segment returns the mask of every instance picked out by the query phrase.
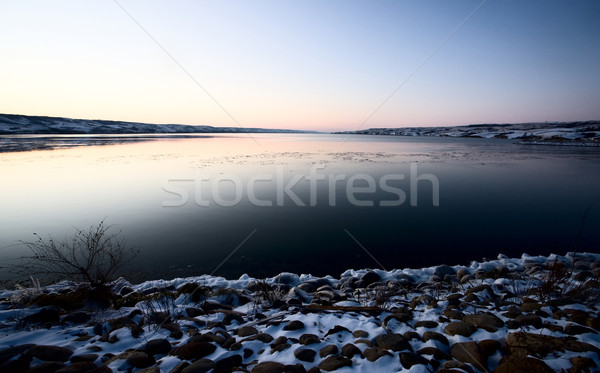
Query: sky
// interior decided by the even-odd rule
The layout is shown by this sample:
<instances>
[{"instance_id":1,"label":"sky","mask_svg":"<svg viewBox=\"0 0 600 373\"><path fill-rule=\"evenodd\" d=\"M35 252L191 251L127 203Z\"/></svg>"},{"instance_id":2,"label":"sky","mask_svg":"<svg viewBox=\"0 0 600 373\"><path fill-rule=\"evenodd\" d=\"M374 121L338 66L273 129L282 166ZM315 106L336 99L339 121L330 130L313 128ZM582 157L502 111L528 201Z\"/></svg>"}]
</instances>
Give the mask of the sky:
<instances>
[{"instance_id":1,"label":"sky","mask_svg":"<svg viewBox=\"0 0 600 373\"><path fill-rule=\"evenodd\" d=\"M300 129L330 131L384 127L460 125L464 124L591 120L600 119L600 1L539 1L487 0L469 17L482 0L426 1L238 1L58 0L52 1L0 0L0 113L181 124Z\"/></svg>"}]
</instances>

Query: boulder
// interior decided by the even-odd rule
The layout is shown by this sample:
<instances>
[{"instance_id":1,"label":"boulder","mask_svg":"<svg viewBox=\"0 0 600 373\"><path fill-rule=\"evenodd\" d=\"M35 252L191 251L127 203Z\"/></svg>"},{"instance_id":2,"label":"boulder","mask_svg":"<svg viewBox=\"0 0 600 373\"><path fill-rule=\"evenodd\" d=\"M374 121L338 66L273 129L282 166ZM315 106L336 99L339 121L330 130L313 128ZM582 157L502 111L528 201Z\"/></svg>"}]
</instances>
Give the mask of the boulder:
<instances>
[{"instance_id":1,"label":"boulder","mask_svg":"<svg viewBox=\"0 0 600 373\"><path fill-rule=\"evenodd\" d=\"M393 356L391 353L384 349L377 347L371 347L366 349L365 348L364 354L365 358L370 361L373 362L379 359L380 357L385 356Z\"/></svg>"},{"instance_id":2,"label":"boulder","mask_svg":"<svg viewBox=\"0 0 600 373\"><path fill-rule=\"evenodd\" d=\"M144 347L145 352L152 356L159 354L167 354L171 351L172 347L170 343L167 339L154 339L149 341L148 341Z\"/></svg>"},{"instance_id":3,"label":"boulder","mask_svg":"<svg viewBox=\"0 0 600 373\"><path fill-rule=\"evenodd\" d=\"M293 331L303 329L305 326L303 322L298 320L293 320L291 321L283 327L283 330L288 331Z\"/></svg>"},{"instance_id":4,"label":"boulder","mask_svg":"<svg viewBox=\"0 0 600 373\"><path fill-rule=\"evenodd\" d=\"M341 354L346 357L352 359L355 355L359 355L362 359L363 355L360 349L356 346L354 344L348 343L342 347Z\"/></svg>"},{"instance_id":5,"label":"boulder","mask_svg":"<svg viewBox=\"0 0 600 373\"><path fill-rule=\"evenodd\" d=\"M299 339L299 343L305 345L313 344L315 343L319 343L320 341L319 337L314 334L302 334Z\"/></svg>"},{"instance_id":6,"label":"boulder","mask_svg":"<svg viewBox=\"0 0 600 373\"><path fill-rule=\"evenodd\" d=\"M326 358L319 364L319 368L326 371L334 371L340 368L345 367L351 367L353 361L343 356L335 355L337 356L330 356Z\"/></svg>"},{"instance_id":7,"label":"boulder","mask_svg":"<svg viewBox=\"0 0 600 373\"><path fill-rule=\"evenodd\" d=\"M487 371L487 358L482 351L477 342L470 341L468 342L459 342L452 345L450 353L453 358L459 361L466 363L473 364L476 368L480 370Z\"/></svg>"},{"instance_id":8,"label":"boulder","mask_svg":"<svg viewBox=\"0 0 600 373\"><path fill-rule=\"evenodd\" d=\"M217 361L215 364L213 373L229 373L235 371L235 368L242 365L243 360L241 355L236 354L224 358Z\"/></svg>"},{"instance_id":9,"label":"boulder","mask_svg":"<svg viewBox=\"0 0 600 373\"><path fill-rule=\"evenodd\" d=\"M417 354L410 352L401 352L399 356L401 364L405 369L409 369L414 365L422 364L423 365L428 365L429 361L425 358Z\"/></svg>"},{"instance_id":10,"label":"boulder","mask_svg":"<svg viewBox=\"0 0 600 373\"><path fill-rule=\"evenodd\" d=\"M505 348L508 354L520 357L524 357L528 355L533 355L543 357L554 351L561 352L567 351L580 352L595 352L600 353L600 349L594 345L576 340L572 337L557 337L532 333L518 332L509 334L505 341Z\"/></svg>"},{"instance_id":11,"label":"boulder","mask_svg":"<svg viewBox=\"0 0 600 373\"><path fill-rule=\"evenodd\" d=\"M523 357L509 356L502 359L500 364L498 366L494 371L494 373L502 373L525 372L548 373L552 373L555 371L552 369L542 361L531 357Z\"/></svg>"},{"instance_id":12,"label":"boulder","mask_svg":"<svg viewBox=\"0 0 600 373\"><path fill-rule=\"evenodd\" d=\"M28 357L34 357L44 361L55 361L66 362L73 353L73 351L67 348L56 346L38 345L28 350L25 354Z\"/></svg>"},{"instance_id":13,"label":"boulder","mask_svg":"<svg viewBox=\"0 0 600 373\"><path fill-rule=\"evenodd\" d=\"M277 362L261 362L254 367L251 372L254 373L283 373L286 367L284 364Z\"/></svg>"},{"instance_id":14,"label":"boulder","mask_svg":"<svg viewBox=\"0 0 600 373\"><path fill-rule=\"evenodd\" d=\"M465 315L462 320L462 321L472 325L478 328L481 328L489 332L496 332L500 328L504 326L504 322L496 316L492 314L488 313L484 313L480 314L475 314Z\"/></svg>"},{"instance_id":15,"label":"boulder","mask_svg":"<svg viewBox=\"0 0 600 373\"><path fill-rule=\"evenodd\" d=\"M412 349L406 338L401 335L397 334L382 334L376 338L376 345L381 348L394 351L411 350L412 352Z\"/></svg>"},{"instance_id":16,"label":"boulder","mask_svg":"<svg viewBox=\"0 0 600 373\"><path fill-rule=\"evenodd\" d=\"M459 321L452 321L445 327L444 331L448 334L452 336L459 335L467 337L473 334L477 329L476 327L471 324L465 322Z\"/></svg>"},{"instance_id":17,"label":"boulder","mask_svg":"<svg viewBox=\"0 0 600 373\"><path fill-rule=\"evenodd\" d=\"M207 359L200 359L189 365L182 370L181 373L205 373L209 371L215 367L215 363L211 360Z\"/></svg>"},{"instance_id":18,"label":"boulder","mask_svg":"<svg viewBox=\"0 0 600 373\"><path fill-rule=\"evenodd\" d=\"M188 360L202 358L211 354L216 350L216 346L210 343L202 341L196 342L190 342L184 345L173 350L173 355L177 356L183 360Z\"/></svg>"},{"instance_id":19,"label":"boulder","mask_svg":"<svg viewBox=\"0 0 600 373\"><path fill-rule=\"evenodd\" d=\"M319 352L319 356L323 358L329 355L333 355L337 354L339 350L338 349L337 345L332 345L334 344L323 347Z\"/></svg>"},{"instance_id":20,"label":"boulder","mask_svg":"<svg viewBox=\"0 0 600 373\"><path fill-rule=\"evenodd\" d=\"M152 356L144 352L140 351L134 351L126 358L126 363L133 367L138 368L145 368L155 364L156 362Z\"/></svg>"},{"instance_id":21,"label":"boulder","mask_svg":"<svg viewBox=\"0 0 600 373\"><path fill-rule=\"evenodd\" d=\"M237 331L237 335L240 337L246 337L252 335L258 334L258 330L255 328L251 326L242 326L244 327L240 327Z\"/></svg>"},{"instance_id":22,"label":"boulder","mask_svg":"<svg viewBox=\"0 0 600 373\"><path fill-rule=\"evenodd\" d=\"M314 350L310 349L302 348L300 348L295 351L294 352L294 356L299 360L312 363L313 362L316 355L316 353Z\"/></svg>"},{"instance_id":23,"label":"boulder","mask_svg":"<svg viewBox=\"0 0 600 373\"><path fill-rule=\"evenodd\" d=\"M422 338L425 342L431 339L436 340L447 346L449 345L449 341L448 341L447 337L440 333L432 331L426 331L425 333L424 331Z\"/></svg>"}]
</instances>

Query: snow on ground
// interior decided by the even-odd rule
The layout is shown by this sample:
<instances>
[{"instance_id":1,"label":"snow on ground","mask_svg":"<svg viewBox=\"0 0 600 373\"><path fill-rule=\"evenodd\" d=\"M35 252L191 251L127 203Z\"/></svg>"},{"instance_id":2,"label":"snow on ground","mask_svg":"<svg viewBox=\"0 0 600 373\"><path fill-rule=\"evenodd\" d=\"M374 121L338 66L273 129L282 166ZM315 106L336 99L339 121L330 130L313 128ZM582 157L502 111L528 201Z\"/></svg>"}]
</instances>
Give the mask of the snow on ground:
<instances>
[{"instance_id":1,"label":"snow on ground","mask_svg":"<svg viewBox=\"0 0 600 373\"><path fill-rule=\"evenodd\" d=\"M88 306L78 310L60 310L53 321L32 322L45 307L35 306L23 307L9 300L18 298L19 290L0 290L0 371L10 364L29 359L28 366L42 366L48 358L28 350L15 353L3 360L7 348L30 343L40 346L60 346L72 351L74 356L91 354L94 366L104 365L113 371L138 371L147 366L156 366L159 371L178 372L187 364L211 364L215 371L258 371L269 362L296 365L296 371L332 369L341 372L425 372L454 367L476 372L495 370L522 352L541 361L553 370L567 370L581 361L600 367L598 297L565 301L565 295L542 298L538 289L559 264L575 269L565 284L580 289L595 287L590 294L597 296L600 270L600 253L579 253L576 255L523 256L513 259L502 255L494 260L475 261L465 266L436 266L418 269L372 270L347 270L338 278L284 273L261 281L245 275L233 280L207 275L167 280L154 280L132 285L122 278L113 284L114 291L123 295L121 307L104 309ZM131 351L146 351L148 340L167 340L167 350L149 355L149 362L140 362L130 357ZM44 288L44 294L65 294L77 284L63 282ZM518 335L533 339L551 338L540 346L532 342L530 346L515 345L510 339ZM163 322L152 322L151 305L162 312L170 313L173 317ZM190 348L201 341L210 349L187 356L181 349ZM192 290L185 292L185 288L205 291L201 297L194 299ZM549 340L556 345L549 351L542 351ZM67 321L83 313L86 321ZM269 301L261 290L280 299ZM473 356L483 359L485 369L474 360ZM468 354L460 353L469 346L476 349ZM452 331L451 324L461 327L459 332ZM222 368L229 360L235 368ZM160 300L171 299L166 307ZM331 348L330 355L320 353Z\"/></svg>"}]
</instances>

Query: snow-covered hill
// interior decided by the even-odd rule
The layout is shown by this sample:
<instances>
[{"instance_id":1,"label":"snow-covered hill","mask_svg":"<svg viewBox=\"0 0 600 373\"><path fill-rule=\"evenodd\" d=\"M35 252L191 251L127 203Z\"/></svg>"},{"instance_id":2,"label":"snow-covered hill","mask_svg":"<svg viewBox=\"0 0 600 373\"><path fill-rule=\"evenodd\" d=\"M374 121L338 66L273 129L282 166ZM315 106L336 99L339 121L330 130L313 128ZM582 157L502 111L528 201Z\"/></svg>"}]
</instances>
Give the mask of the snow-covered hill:
<instances>
[{"instance_id":1,"label":"snow-covered hill","mask_svg":"<svg viewBox=\"0 0 600 373\"><path fill-rule=\"evenodd\" d=\"M374 128L363 130L344 132L350 134L384 135L401 136L429 136L452 137L496 138L511 139L517 139L529 142L588 144L600 144L600 121L584 121L582 122L531 123L505 124L476 124L465 126L443 127L416 127L394 128Z\"/></svg>"},{"instance_id":2,"label":"snow-covered hill","mask_svg":"<svg viewBox=\"0 0 600 373\"><path fill-rule=\"evenodd\" d=\"M287 133L306 132L302 131L279 129L272 129L229 127L196 126L175 124L154 124L131 122L99 120L89 120L54 117L0 114L0 134L125 134L148 133L244 133Z\"/></svg>"}]
</instances>

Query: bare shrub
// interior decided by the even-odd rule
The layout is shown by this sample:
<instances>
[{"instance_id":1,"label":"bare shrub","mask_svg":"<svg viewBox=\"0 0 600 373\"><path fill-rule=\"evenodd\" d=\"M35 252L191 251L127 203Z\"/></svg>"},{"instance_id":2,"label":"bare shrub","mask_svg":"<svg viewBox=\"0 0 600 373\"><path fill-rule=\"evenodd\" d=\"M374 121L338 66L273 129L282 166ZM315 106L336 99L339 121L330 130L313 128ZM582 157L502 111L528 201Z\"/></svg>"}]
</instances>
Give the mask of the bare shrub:
<instances>
[{"instance_id":1,"label":"bare shrub","mask_svg":"<svg viewBox=\"0 0 600 373\"><path fill-rule=\"evenodd\" d=\"M23 241L22 243L31 251L32 255L22 257L22 262L19 268L22 272L33 273L55 280L70 280L88 282L92 288L105 288L109 282L116 280L119 272L124 265L139 254L139 250L127 247L123 239L119 237L121 232L113 233L109 232L112 226L106 225L103 219L97 226L91 226L88 230L84 230L76 228L73 237L62 242L57 242L50 236L44 238L37 234L33 234L38 238L34 241Z\"/></svg>"},{"instance_id":2,"label":"bare shrub","mask_svg":"<svg viewBox=\"0 0 600 373\"><path fill-rule=\"evenodd\" d=\"M153 295L142 301L139 306L144 316L144 320L147 325L154 325L157 330L164 324L178 319L182 314L182 309L178 308L175 302L176 294L169 292L160 292Z\"/></svg>"},{"instance_id":3,"label":"bare shrub","mask_svg":"<svg viewBox=\"0 0 600 373\"><path fill-rule=\"evenodd\" d=\"M19 284L16 284L16 288L17 292L11 296L9 300L12 306L15 307L25 306L40 295L42 294L42 288L39 280L29 275L32 285L31 289Z\"/></svg>"}]
</instances>

